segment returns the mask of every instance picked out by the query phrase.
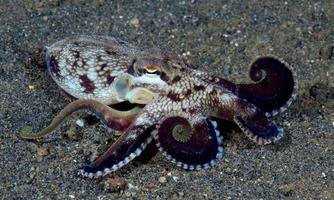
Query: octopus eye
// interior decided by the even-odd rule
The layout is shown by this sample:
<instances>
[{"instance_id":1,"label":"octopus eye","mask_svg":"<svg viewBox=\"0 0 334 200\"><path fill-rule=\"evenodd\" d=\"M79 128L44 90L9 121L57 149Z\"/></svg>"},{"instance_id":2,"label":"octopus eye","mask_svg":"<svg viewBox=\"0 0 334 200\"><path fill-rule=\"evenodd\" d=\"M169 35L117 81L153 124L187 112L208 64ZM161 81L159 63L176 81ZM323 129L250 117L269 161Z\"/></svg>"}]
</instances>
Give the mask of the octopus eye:
<instances>
[{"instance_id":1,"label":"octopus eye","mask_svg":"<svg viewBox=\"0 0 334 200\"><path fill-rule=\"evenodd\" d=\"M144 66L145 72L149 74L159 74L161 70L159 66L156 66L152 65L154 66L150 65L146 65L148 66Z\"/></svg>"}]
</instances>

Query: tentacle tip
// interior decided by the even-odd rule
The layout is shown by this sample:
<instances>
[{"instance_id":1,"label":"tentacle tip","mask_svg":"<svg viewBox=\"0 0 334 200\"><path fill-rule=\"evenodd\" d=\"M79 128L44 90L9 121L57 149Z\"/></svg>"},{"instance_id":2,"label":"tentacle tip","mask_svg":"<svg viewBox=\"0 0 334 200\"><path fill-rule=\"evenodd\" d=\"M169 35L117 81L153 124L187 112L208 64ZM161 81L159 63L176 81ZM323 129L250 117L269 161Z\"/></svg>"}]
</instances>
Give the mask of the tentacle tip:
<instances>
[{"instance_id":1,"label":"tentacle tip","mask_svg":"<svg viewBox=\"0 0 334 200\"><path fill-rule=\"evenodd\" d=\"M27 140L40 140L41 138L42 137L37 137L33 136L36 134L32 133L19 133L18 136L20 139Z\"/></svg>"},{"instance_id":2,"label":"tentacle tip","mask_svg":"<svg viewBox=\"0 0 334 200\"><path fill-rule=\"evenodd\" d=\"M17 136L21 139L28 140L29 138L29 136L28 138L26 134L18 133Z\"/></svg>"},{"instance_id":3,"label":"tentacle tip","mask_svg":"<svg viewBox=\"0 0 334 200\"><path fill-rule=\"evenodd\" d=\"M101 171L97 170L93 167L91 165L87 165L82 168L84 169L79 170L79 174L85 177L93 179L91 178L98 178L103 176L106 175L105 171Z\"/></svg>"},{"instance_id":4,"label":"tentacle tip","mask_svg":"<svg viewBox=\"0 0 334 200\"><path fill-rule=\"evenodd\" d=\"M277 142L283 137L283 129L281 128L277 128L277 132L276 136L275 136L271 139L263 140L259 140L260 138L257 139L257 143L261 145L266 145Z\"/></svg>"},{"instance_id":5,"label":"tentacle tip","mask_svg":"<svg viewBox=\"0 0 334 200\"><path fill-rule=\"evenodd\" d=\"M284 133L283 128L278 128L278 133L276 137L274 138L274 142L277 142L278 141L283 137Z\"/></svg>"},{"instance_id":6,"label":"tentacle tip","mask_svg":"<svg viewBox=\"0 0 334 200\"><path fill-rule=\"evenodd\" d=\"M32 131L32 126L23 126L25 127L21 128L20 133L19 131L18 136L22 139L29 139L34 135Z\"/></svg>"},{"instance_id":7,"label":"tentacle tip","mask_svg":"<svg viewBox=\"0 0 334 200\"><path fill-rule=\"evenodd\" d=\"M90 173L95 173L96 171L96 169L89 164L86 165L80 170L84 176L85 176Z\"/></svg>"}]
</instances>

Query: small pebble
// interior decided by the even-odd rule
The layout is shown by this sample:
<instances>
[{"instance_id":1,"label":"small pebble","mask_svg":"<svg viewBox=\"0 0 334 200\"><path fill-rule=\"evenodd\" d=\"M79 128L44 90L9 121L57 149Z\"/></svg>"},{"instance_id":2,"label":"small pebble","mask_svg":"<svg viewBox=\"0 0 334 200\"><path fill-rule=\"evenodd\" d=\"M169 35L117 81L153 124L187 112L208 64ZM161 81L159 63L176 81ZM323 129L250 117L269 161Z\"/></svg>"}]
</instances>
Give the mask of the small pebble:
<instances>
[{"instance_id":1,"label":"small pebble","mask_svg":"<svg viewBox=\"0 0 334 200\"><path fill-rule=\"evenodd\" d=\"M128 197L132 196L131 195L131 193L129 192L125 192L125 196Z\"/></svg>"},{"instance_id":2,"label":"small pebble","mask_svg":"<svg viewBox=\"0 0 334 200\"><path fill-rule=\"evenodd\" d=\"M37 158L36 156L37 161L41 162L45 156L47 156L49 153L49 149L45 147L40 147L38 148L37 149Z\"/></svg>"},{"instance_id":3,"label":"small pebble","mask_svg":"<svg viewBox=\"0 0 334 200\"><path fill-rule=\"evenodd\" d=\"M36 88L32 85L30 85L28 86L29 90L34 90Z\"/></svg>"},{"instance_id":4,"label":"small pebble","mask_svg":"<svg viewBox=\"0 0 334 200\"><path fill-rule=\"evenodd\" d=\"M183 197L184 195L184 193L182 192L178 192L179 197Z\"/></svg>"},{"instance_id":5,"label":"small pebble","mask_svg":"<svg viewBox=\"0 0 334 200\"><path fill-rule=\"evenodd\" d=\"M131 19L130 22L130 23L133 27L138 28L140 27L139 19L136 17L135 17Z\"/></svg>"},{"instance_id":6,"label":"small pebble","mask_svg":"<svg viewBox=\"0 0 334 200\"><path fill-rule=\"evenodd\" d=\"M172 177L175 182L177 182L179 179L179 177L175 176Z\"/></svg>"},{"instance_id":7,"label":"small pebble","mask_svg":"<svg viewBox=\"0 0 334 200\"><path fill-rule=\"evenodd\" d=\"M37 149L37 155L43 157L47 156L49 153L49 149L45 147L41 147Z\"/></svg>"},{"instance_id":8,"label":"small pebble","mask_svg":"<svg viewBox=\"0 0 334 200\"><path fill-rule=\"evenodd\" d=\"M64 135L70 139L76 140L77 138L78 140L78 131L75 125L73 124L72 123L66 131Z\"/></svg>"},{"instance_id":9,"label":"small pebble","mask_svg":"<svg viewBox=\"0 0 334 200\"><path fill-rule=\"evenodd\" d=\"M127 185L129 190L139 189L137 187L137 186L132 185L134 184L128 183Z\"/></svg>"},{"instance_id":10,"label":"small pebble","mask_svg":"<svg viewBox=\"0 0 334 200\"><path fill-rule=\"evenodd\" d=\"M323 59L330 59L334 58L334 45L333 45L329 44L331 45L326 45L320 48L319 53L320 58Z\"/></svg>"},{"instance_id":11,"label":"small pebble","mask_svg":"<svg viewBox=\"0 0 334 200\"><path fill-rule=\"evenodd\" d=\"M323 132L324 137L327 139L331 139L333 134L329 132L325 132L324 134Z\"/></svg>"},{"instance_id":12,"label":"small pebble","mask_svg":"<svg viewBox=\"0 0 334 200\"><path fill-rule=\"evenodd\" d=\"M156 189L159 187L153 183L146 183L144 186L144 188L152 190L150 189Z\"/></svg>"},{"instance_id":13,"label":"small pebble","mask_svg":"<svg viewBox=\"0 0 334 200\"><path fill-rule=\"evenodd\" d=\"M166 183L167 181L166 177L162 176L163 177L159 177L159 182L162 183Z\"/></svg>"},{"instance_id":14,"label":"small pebble","mask_svg":"<svg viewBox=\"0 0 334 200\"><path fill-rule=\"evenodd\" d=\"M110 191L111 192L118 192L124 190L125 190L125 189L127 185L127 181L125 179L121 178L110 178L105 181L105 189Z\"/></svg>"},{"instance_id":15,"label":"small pebble","mask_svg":"<svg viewBox=\"0 0 334 200\"><path fill-rule=\"evenodd\" d=\"M98 2L100 6L104 5L106 0L99 0Z\"/></svg>"},{"instance_id":16,"label":"small pebble","mask_svg":"<svg viewBox=\"0 0 334 200\"><path fill-rule=\"evenodd\" d=\"M232 173L232 169L230 167L226 167L228 168L225 168L225 172L228 174L231 174Z\"/></svg>"},{"instance_id":17,"label":"small pebble","mask_svg":"<svg viewBox=\"0 0 334 200\"><path fill-rule=\"evenodd\" d=\"M31 167L29 171L29 179L25 181L28 183L31 183L34 179L37 173L38 169L39 168L35 169L34 167Z\"/></svg>"},{"instance_id":18,"label":"small pebble","mask_svg":"<svg viewBox=\"0 0 334 200\"><path fill-rule=\"evenodd\" d=\"M83 126L84 128L84 121L82 119L78 119L77 121L76 119L76 125L82 128Z\"/></svg>"},{"instance_id":19,"label":"small pebble","mask_svg":"<svg viewBox=\"0 0 334 200\"><path fill-rule=\"evenodd\" d=\"M22 135L26 135L32 133L32 126L25 126L20 130L20 134Z\"/></svg>"}]
</instances>

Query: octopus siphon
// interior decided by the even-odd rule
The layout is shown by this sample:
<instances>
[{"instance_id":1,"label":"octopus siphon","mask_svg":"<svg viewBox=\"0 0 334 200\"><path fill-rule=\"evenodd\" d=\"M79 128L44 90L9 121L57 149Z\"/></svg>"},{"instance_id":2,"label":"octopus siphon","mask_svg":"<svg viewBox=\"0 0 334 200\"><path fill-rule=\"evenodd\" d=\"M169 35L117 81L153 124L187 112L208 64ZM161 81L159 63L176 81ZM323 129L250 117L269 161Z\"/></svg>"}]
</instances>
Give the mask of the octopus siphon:
<instances>
[{"instance_id":1,"label":"octopus siphon","mask_svg":"<svg viewBox=\"0 0 334 200\"><path fill-rule=\"evenodd\" d=\"M192 170L206 169L215 165L222 157L223 152L222 141L222 135L217 127L216 118L235 122L246 135L251 140L258 144L265 145L279 140L283 135L283 129L279 128L272 120L273 116L282 112L292 103L296 96L297 84L295 78L295 74L290 66L281 60L271 56L258 57L250 66L250 78L255 82L248 84L235 84L222 78L195 69L173 52L157 48L143 49L116 38L104 36L75 36L57 42L46 48L46 60L48 72L60 88L75 99L62 110L53 120L49 126L37 133L21 134L23 139L35 139L40 138L54 131L68 116L77 111L84 110L93 113L107 126L122 133L115 143L113 143L105 153L90 164L83 167L81 174L86 177L94 178L103 176L119 169L143 153L150 144L155 144L160 151L172 162L183 169ZM125 103L132 105L129 109L117 109Z\"/></svg>"}]
</instances>

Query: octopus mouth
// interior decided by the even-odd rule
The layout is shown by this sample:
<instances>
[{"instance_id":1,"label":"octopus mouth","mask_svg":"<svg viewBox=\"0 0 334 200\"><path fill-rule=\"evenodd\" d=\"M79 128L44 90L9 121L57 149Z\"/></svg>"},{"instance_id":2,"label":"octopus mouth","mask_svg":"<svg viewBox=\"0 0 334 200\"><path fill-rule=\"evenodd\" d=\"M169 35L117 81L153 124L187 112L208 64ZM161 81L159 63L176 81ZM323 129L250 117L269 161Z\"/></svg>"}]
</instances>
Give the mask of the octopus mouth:
<instances>
[{"instance_id":1,"label":"octopus mouth","mask_svg":"<svg viewBox=\"0 0 334 200\"><path fill-rule=\"evenodd\" d=\"M116 104L110 105L110 107L116 110L121 111L129 111L135 108L135 107L139 107L142 108L146 105L144 104L131 103L128 101L124 101Z\"/></svg>"}]
</instances>

